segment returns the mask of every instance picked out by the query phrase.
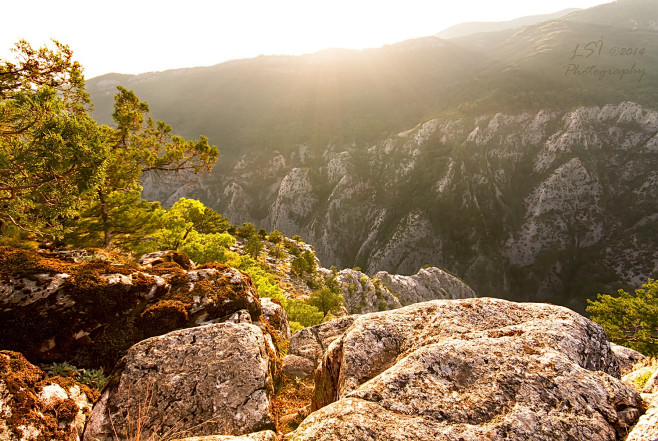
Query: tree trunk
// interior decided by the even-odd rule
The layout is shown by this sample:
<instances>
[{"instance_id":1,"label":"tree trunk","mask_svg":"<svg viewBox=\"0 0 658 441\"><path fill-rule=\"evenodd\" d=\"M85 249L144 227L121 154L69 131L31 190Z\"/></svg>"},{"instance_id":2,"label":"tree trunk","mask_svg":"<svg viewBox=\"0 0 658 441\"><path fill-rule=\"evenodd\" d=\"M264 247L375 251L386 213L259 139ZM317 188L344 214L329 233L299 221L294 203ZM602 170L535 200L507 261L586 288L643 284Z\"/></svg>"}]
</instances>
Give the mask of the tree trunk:
<instances>
[{"instance_id":1,"label":"tree trunk","mask_svg":"<svg viewBox=\"0 0 658 441\"><path fill-rule=\"evenodd\" d=\"M112 232L109 220L108 211L105 197L104 193L100 190L98 190L98 194L100 203L100 207L101 221L103 230L104 238L104 248L109 250L111 247L112 236Z\"/></svg>"}]
</instances>

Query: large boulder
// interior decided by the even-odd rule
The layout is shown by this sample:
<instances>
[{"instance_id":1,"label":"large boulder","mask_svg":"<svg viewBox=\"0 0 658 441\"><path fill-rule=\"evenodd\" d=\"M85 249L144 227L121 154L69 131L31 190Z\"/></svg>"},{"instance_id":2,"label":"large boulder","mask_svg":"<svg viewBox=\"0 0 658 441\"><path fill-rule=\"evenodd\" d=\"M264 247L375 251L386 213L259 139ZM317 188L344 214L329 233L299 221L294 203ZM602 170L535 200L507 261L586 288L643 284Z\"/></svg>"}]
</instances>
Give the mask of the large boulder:
<instances>
[{"instance_id":1,"label":"large boulder","mask_svg":"<svg viewBox=\"0 0 658 441\"><path fill-rule=\"evenodd\" d=\"M415 303L438 299L456 299L477 297L475 292L461 280L436 267L430 267L419 270L416 274L410 276L390 274L384 271L378 272L371 278L360 271L349 269L341 270L337 275L337 279L345 304L346 311L351 314L358 314L390 310Z\"/></svg>"},{"instance_id":2,"label":"large boulder","mask_svg":"<svg viewBox=\"0 0 658 441\"><path fill-rule=\"evenodd\" d=\"M639 352L627 347L616 344L611 342L610 345L611 349L617 357L620 367L620 371L622 376L627 374L631 372L634 368L636 364L647 358Z\"/></svg>"},{"instance_id":3,"label":"large boulder","mask_svg":"<svg viewBox=\"0 0 658 441\"><path fill-rule=\"evenodd\" d=\"M140 427L142 438L170 436L174 433L177 437L225 434L240 435L275 428L271 405L273 386L272 376L274 348L258 326L245 323L236 324L227 322L180 330L142 341L130 348L93 410L84 433L84 441L116 441L131 440L136 436L137 416L141 414Z\"/></svg>"},{"instance_id":4,"label":"large boulder","mask_svg":"<svg viewBox=\"0 0 658 441\"><path fill-rule=\"evenodd\" d=\"M0 351L0 440L7 441L46 440L53 441L78 441L83 430L87 417L91 411L93 401L99 394L70 378L57 377L47 378L42 370L28 362L21 354L10 351Z\"/></svg>"},{"instance_id":5,"label":"large boulder","mask_svg":"<svg viewBox=\"0 0 658 441\"><path fill-rule=\"evenodd\" d=\"M397 310L361 316L328 348L316 373L312 413L289 438L296 441L307 440L371 439L384 440L551 440L560 439L597 441L620 439L641 413L642 399L633 389L620 381L618 363L600 326L566 308L542 304L520 304L502 300L481 298L420 303Z\"/></svg>"},{"instance_id":6,"label":"large boulder","mask_svg":"<svg viewBox=\"0 0 658 441\"><path fill-rule=\"evenodd\" d=\"M13 350L23 353L31 362L48 362L70 360L82 349L90 345L93 339L109 324L129 315L131 311L160 297L170 288L162 277L142 273L136 265L121 265L103 261L80 263L75 263L67 256L45 256L34 251L0 248L0 348Z\"/></svg>"},{"instance_id":7,"label":"large boulder","mask_svg":"<svg viewBox=\"0 0 658 441\"><path fill-rule=\"evenodd\" d=\"M82 262L76 261L71 253L44 254L33 251L0 248L0 348L21 352L32 362L74 361L76 365L83 367L103 367L110 370L131 345L145 338L166 333L175 329L221 320L240 310L245 310L255 322L261 315L260 303L256 289L248 275L224 265L216 264L194 269L181 253L160 253L142 258L143 265L95 260L93 255L87 255Z\"/></svg>"},{"instance_id":8,"label":"large boulder","mask_svg":"<svg viewBox=\"0 0 658 441\"><path fill-rule=\"evenodd\" d=\"M284 374L290 378L311 379L316 368L324 353L332 342L342 335L352 324L357 317L356 315L342 317L311 327L305 328L295 333L290 340L288 355L284 356L282 369Z\"/></svg>"}]
</instances>

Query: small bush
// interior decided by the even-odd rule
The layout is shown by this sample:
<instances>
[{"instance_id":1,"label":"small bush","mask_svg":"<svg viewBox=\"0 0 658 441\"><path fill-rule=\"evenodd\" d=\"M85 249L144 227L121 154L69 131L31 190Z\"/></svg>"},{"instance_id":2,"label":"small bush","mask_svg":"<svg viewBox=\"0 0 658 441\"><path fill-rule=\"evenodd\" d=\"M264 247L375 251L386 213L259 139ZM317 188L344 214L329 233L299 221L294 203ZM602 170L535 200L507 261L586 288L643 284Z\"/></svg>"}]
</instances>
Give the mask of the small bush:
<instances>
[{"instance_id":1,"label":"small bush","mask_svg":"<svg viewBox=\"0 0 658 441\"><path fill-rule=\"evenodd\" d=\"M80 383L84 384L93 389L100 391L104 388L108 381L108 378L105 374L103 368L99 369L82 369L78 380Z\"/></svg>"},{"instance_id":2,"label":"small bush","mask_svg":"<svg viewBox=\"0 0 658 441\"><path fill-rule=\"evenodd\" d=\"M270 242L277 244L283 241L283 240L285 236L279 231L277 230L273 230L267 237Z\"/></svg>"},{"instance_id":3,"label":"small bush","mask_svg":"<svg viewBox=\"0 0 658 441\"><path fill-rule=\"evenodd\" d=\"M309 298L308 303L309 305L314 306L324 313L325 317L330 313L339 313L344 302L342 295L333 292L328 288L326 287L313 292Z\"/></svg>"},{"instance_id":4,"label":"small bush","mask_svg":"<svg viewBox=\"0 0 658 441\"><path fill-rule=\"evenodd\" d=\"M596 301L588 300L589 305L586 310L590 313L590 318L601 325L611 341L636 350L650 356L658 355L658 280L649 279L647 283L640 289L636 289L634 295L620 289L616 298L606 294L598 294Z\"/></svg>"},{"instance_id":5,"label":"small bush","mask_svg":"<svg viewBox=\"0 0 658 441\"><path fill-rule=\"evenodd\" d=\"M44 370L45 370L49 377L61 376L62 377L78 377L81 371L75 366L65 361L61 363L53 363L52 365L46 366Z\"/></svg>"},{"instance_id":6,"label":"small bush","mask_svg":"<svg viewBox=\"0 0 658 441\"><path fill-rule=\"evenodd\" d=\"M304 327L314 326L321 323L325 314L316 307L297 300L288 300L287 311L289 322L296 322L300 324Z\"/></svg>"}]
</instances>

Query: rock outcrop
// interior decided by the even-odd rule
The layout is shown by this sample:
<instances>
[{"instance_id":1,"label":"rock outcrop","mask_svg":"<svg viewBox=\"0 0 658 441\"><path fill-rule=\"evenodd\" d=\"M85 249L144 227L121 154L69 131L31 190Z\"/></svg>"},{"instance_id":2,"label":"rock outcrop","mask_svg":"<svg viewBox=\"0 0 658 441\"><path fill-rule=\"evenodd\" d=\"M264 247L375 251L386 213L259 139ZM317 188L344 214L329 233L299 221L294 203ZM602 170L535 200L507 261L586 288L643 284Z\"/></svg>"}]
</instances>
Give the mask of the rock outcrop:
<instances>
[{"instance_id":1,"label":"rock outcrop","mask_svg":"<svg viewBox=\"0 0 658 441\"><path fill-rule=\"evenodd\" d=\"M328 348L316 373L313 412L288 439L296 441L354 439L403 440L480 440L484 439L533 440L555 440L557 435L572 440L618 440L634 424L641 412L642 400L634 390L619 380L619 365L603 331L598 325L566 308L543 304L519 304L497 299L474 299L424 302L395 310L361 316Z\"/></svg>"},{"instance_id":2,"label":"rock outcrop","mask_svg":"<svg viewBox=\"0 0 658 441\"><path fill-rule=\"evenodd\" d=\"M621 376L623 376L629 373L633 370L635 365L645 359L647 357L637 351L611 342L610 345L611 350L613 351L617 358L619 363Z\"/></svg>"},{"instance_id":3,"label":"rock outcrop","mask_svg":"<svg viewBox=\"0 0 658 441\"><path fill-rule=\"evenodd\" d=\"M263 318L269 324L278 332L280 338L289 341L292 335L287 315L281 304L277 301L269 298L260 298Z\"/></svg>"},{"instance_id":4,"label":"rock outcrop","mask_svg":"<svg viewBox=\"0 0 658 441\"><path fill-rule=\"evenodd\" d=\"M658 359L645 357L640 354L641 357L637 357L633 350L616 345L611 345L617 354L621 353L622 359L630 357L639 359L632 367L626 369L627 373L622 377L622 381L639 391L640 391L647 411L640 418L628 435L625 441L653 441L658 439Z\"/></svg>"},{"instance_id":5,"label":"rock outcrop","mask_svg":"<svg viewBox=\"0 0 658 441\"><path fill-rule=\"evenodd\" d=\"M401 307L402 305L396 296L385 286L378 280L372 279L360 271L352 269L344 269L337 273L336 279L339 284L341 294L343 297L346 311L350 314L360 314L395 309Z\"/></svg>"},{"instance_id":6,"label":"rock outcrop","mask_svg":"<svg viewBox=\"0 0 658 441\"><path fill-rule=\"evenodd\" d=\"M248 275L218 263L190 270L191 261L180 253L164 252L142 258L143 265L95 261L88 257L86 262L75 262L69 254L44 255L34 251L0 248L0 348L22 352L32 362L74 361L79 367L104 367L109 371L131 345L147 337L163 334L170 331L203 323L221 321L238 311L245 310L255 323L261 315L261 307L256 289Z\"/></svg>"},{"instance_id":7,"label":"rock outcrop","mask_svg":"<svg viewBox=\"0 0 658 441\"><path fill-rule=\"evenodd\" d=\"M47 378L42 370L28 362L21 354L10 351L0 351L0 440L7 441L46 440L53 441L78 441L82 433L87 417L91 411L93 402L99 394L70 378L57 377Z\"/></svg>"},{"instance_id":8,"label":"rock outcrop","mask_svg":"<svg viewBox=\"0 0 658 441\"><path fill-rule=\"evenodd\" d=\"M394 275L384 271L377 272L372 278L360 271L349 269L341 270L337 275L341 293L345 301L345 307L348 313L357 314L375 312L394 309L415 303L439 299L448 299L471 298L476 297L475 292L461 280L436 267L422 268L415 274L410 276Z\"/></svg>"},{"instance_id":9,"label":"rock outcrop","mask_svg":"<svg viewBox=\"0 0 658 441\"><path fill-rule=\"evenodd\" d=\"M288 355L284 356L282 369L284 374L290 378L308 379L312 377L315 370L324 353L332 342L342 335L353 323L357 316L353 315L339 318L311 327L300 330L293 335L290 341Z\"/></svg>"},{"instance_id":10,"label":"rock outcrop","mask_svg":"<svg viewBox=\"0 0 658 441\"><path fill-rule=\"evenodd\" d=\"M377 272L373 278L380 281L386 287L397 297L402 306L433 300L444 299L457 299L472 298L476 297L475 292L467 285L456 277L436 267L421 268L416 274L410 276L396 275L390 274L384 271Z\"/></svg>"},{"instance_id":11,"label":"rock outcrop","mask_svg":"<svg viewBox=\"0 0 658 441\"><path fill-rule=\"evenodd\" d=\"M628 435L625 441L653 441L658 439L658 393L654 393L645 400L648 404L648 408L643 416L641 416L637 423Z\"/></svg>"},{"instance_id":12,"label":"rock outcrop","mask_svg":"<svg viewBox=\"0 0 658 441\"><path fill-rule=\"evenodd\" d=\"M131 347L92 412L84 434L84 441L113 441L133 439L137 425L136 416L141 415L141 432L143 437L173 435L178 437L223 434L240 435L275 428L270 399L273 393L272 373L275 350L258 326L249 324L220 323L180 330L145 340Z\"/></svg>"}]
</instances>

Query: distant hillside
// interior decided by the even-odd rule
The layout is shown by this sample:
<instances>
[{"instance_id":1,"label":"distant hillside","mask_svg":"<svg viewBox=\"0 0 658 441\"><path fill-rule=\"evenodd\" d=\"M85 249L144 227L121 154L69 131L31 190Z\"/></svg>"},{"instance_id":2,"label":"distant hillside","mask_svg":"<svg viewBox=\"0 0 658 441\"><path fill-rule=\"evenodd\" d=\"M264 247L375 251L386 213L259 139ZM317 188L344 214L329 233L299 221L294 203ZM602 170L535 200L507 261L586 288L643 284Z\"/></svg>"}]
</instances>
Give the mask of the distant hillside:
<instances>
[{"instance_id":1,"label":"distant hillside","mask_svg":"<svg viewBox=\"0 0 658 441\"><path fill-rule=\"evenodd\" d=\"M622 0L525 27L446 40L429 37L364 51L335 50L302 56L257 57L213 66L131 76L108 75L88 81L99 120L109 122L115 84L129 87L150 104L154 116L168 121L178 133L192 138L204 133L221 149L220 159L211 176L188 188L145 179L145 196L170 203L182 196L194 197L228 216L234 224L247 221L307 238L324 264L343 268L358 265L370 274L380 270L411 274L424 264L442 267L466 281L481 295L555 302L583 310L585 299L600 290L637 286L648 277L658 277L656 201L658 188L655 115L658 108L658 9L654 0Z\"/></svg>"},{"instance_id":2,"label":"distant hillside","mask_svg":"<svg viewBox=\"0 0 658 441\"><path fill-rule=\"evenodd\" d=\"M523 27L546 21L560 18L572 12L580 10L576 8L569 8L554 13L521 17L512 20L493 22L465 22L447 28L434 35L437 37L447 39L461 37L477 33L492 32Z\"/></svg>"}]
</instances>

